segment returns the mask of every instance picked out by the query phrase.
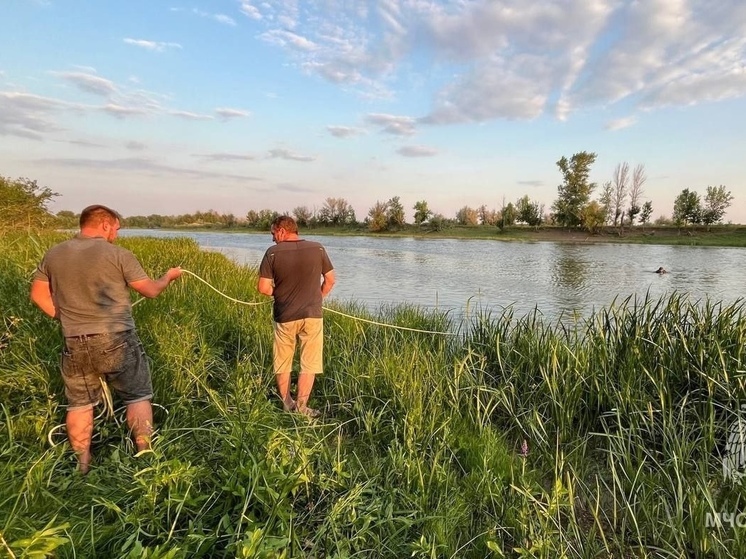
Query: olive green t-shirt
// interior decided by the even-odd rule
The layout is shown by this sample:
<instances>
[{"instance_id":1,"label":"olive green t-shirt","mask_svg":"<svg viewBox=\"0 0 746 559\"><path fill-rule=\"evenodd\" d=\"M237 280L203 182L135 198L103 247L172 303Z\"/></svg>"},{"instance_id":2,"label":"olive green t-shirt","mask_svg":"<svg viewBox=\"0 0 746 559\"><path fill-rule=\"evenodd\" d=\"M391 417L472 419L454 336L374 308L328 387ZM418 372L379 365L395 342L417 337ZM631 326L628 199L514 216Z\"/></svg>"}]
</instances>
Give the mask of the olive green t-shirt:
<instances>
[{"instance_id":1,"label":"olive green t-shirt","mask_svg":"<svg viewBox=\"0 0 746 559\"><path fill-rule=\"evenodd\" d=\"M48 281L64 337L126 331L135 327L131 311L131 302L128 284L148 277L137 259L130 251L110 243L100 237L87 237L80 235L54 246L46 253L34 274L33 280Z\"/></svg>"}]
</instances>

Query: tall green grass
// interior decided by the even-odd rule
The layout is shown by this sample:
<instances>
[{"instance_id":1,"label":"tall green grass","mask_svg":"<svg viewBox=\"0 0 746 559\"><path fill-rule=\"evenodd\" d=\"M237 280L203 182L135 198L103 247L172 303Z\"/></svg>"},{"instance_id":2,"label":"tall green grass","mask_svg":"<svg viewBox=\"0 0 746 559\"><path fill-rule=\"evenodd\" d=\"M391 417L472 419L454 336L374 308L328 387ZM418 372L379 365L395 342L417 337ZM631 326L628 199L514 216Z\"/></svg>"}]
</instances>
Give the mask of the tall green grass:
<instances>
[{"instance_id":1,"label":"tall green grass","mask_svg":"<svg viewBox=\"0 0 746 559\"><path fill-rule=\"evenodd\" d=\"M728 433L744 400L746 325L742 304L695 303L678 294L662 300L627 299L574 324L546 323L537 312L522 316L481 314L453 338L380 328L333 314L326 314L325 374L318 378L311 404L324 410L322 419L313 422L281 411L271 372L271 305L237 306L187 275L161 296L133 307L138 329L153 364L157 429L153 454L136 458L120 413L97 419L93 469L87 477L77 475L61 424L64 420L62 388L57 367L61 339L57 326L27 301L30 275L46 249L63 236L1 236L0 245L0 549L17 557L397 557L746 557L746 528L706 525L706 514L740 512L744 507L744 488L723 478L721 461ZM200 249L190 240L122 239L153 276L178 263L239 300L264 301L255 291L256 271ZM373 315L353 303L335 307L346 313L425 330L457 329L447 315L426 313L407 305L383 308Z\"/></svg>"}]
</instances>

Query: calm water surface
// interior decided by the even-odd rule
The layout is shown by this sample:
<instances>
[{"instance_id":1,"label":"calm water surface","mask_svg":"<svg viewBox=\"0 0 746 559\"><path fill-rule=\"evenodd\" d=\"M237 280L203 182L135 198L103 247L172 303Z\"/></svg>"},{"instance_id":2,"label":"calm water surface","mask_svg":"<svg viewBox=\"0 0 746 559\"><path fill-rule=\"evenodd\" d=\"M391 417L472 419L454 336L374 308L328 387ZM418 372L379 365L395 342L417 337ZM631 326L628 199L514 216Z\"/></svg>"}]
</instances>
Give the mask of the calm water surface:
<instances>
[{"instance_id":1,"label":"calm water surface","mask_svg":"<svg viewBox=\"0 0 746 559\"><path fill-rule=\"evenodd\" d=\"M301 236L325 245L336 270L337 280L332 297L342 301L354 300L374 311L383 304L406 303L449 311L459 316L471 308L488 307L499 311L511 305L519 317L536 307L549 319L572 315L588 316L592 311L632 295L644 296L648 291L654 299L676 291L687 293L694 300L706 298L731 303L744 296L745 248L730 248L609 244L567 244L547 242L527 243L477 240L353 237ZM150 230L122 230L125 236L192 237L202 248L224 253L238 263L257 266L271 241L271 234L203 232L181 232ZM652 272L661 265L670 272L662 276Z\"/></svg>"}]
</instances>

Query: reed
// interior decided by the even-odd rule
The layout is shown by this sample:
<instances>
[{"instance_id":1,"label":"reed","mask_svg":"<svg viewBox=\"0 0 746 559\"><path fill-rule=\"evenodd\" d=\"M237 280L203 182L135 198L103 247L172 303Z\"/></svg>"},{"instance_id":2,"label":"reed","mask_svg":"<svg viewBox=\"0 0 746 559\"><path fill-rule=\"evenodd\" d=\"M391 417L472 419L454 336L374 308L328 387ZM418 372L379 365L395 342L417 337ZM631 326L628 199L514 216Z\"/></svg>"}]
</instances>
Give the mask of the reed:
<instances>
[{"instance_id":1,"label":"reed","mask_svg":"<svg viewBox=\"0 0 746 559\"><path fill-rule=\"evenodd\" d=\"M157 429L152 453L136 458L120 413L97 418L93 471L85 477L76 474L63 429L62 387L57 367L61 339L57 327L30 304L27 293L32 271L46 248L63 236L0 235L0 480L0 550L12 557L309 557L746 557L746 528L711 521L744 509L743 485L723 477L722 462L730 427L739 419L745 395L746 320L741 302L727 306L712 301L691 301L678 293L661 300L623 299L583 320L547 322L538 311L522 316L477 312L470 324L458 325L449 316L406 305L382 308L372 314L353 302L331 304L348 314L416 329L458 332L450 337L387 329L334 314L326 315L325 374L318 379L311 404L324 410L320 421L281 412L271 373L271 305L239 306L186 275L158 299L141 301L133 308L138 328L153 365ZM178 263L238 300L263 301L255 291L256 270L235 265L220 254L200 251L191 240L122 239L154 276Z\"/></svg>"}]
</instances>

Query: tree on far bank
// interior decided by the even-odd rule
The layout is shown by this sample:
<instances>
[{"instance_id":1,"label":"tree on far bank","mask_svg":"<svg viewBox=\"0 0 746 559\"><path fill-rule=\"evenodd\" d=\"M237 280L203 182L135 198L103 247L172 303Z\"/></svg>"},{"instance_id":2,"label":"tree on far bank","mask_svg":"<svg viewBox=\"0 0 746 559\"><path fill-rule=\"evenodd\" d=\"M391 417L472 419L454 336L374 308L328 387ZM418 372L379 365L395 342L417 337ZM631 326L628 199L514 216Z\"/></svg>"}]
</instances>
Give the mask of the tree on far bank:
<instances>
[{"instance_id":1,"label":"tree on far bank","mask_svg":"<svg viewBox=\"0 0 746 559\"><path fill-rule=\"evenodd\" d=\"M269 209L263 209L258 212L250 209L245 218L247 227L254 228L260 230L271 230L271 225L275 218L281 215L277 212Z\"/></svg>"},{"instance_id":2,"label":"tree on far bank","mask_svg":"<svg viewBox=\"0 0 746 559\"><path fill-rule=\"evenodd\" d=\"M386 215L388 228L393 229L400 228L406 223L405 218L405 211L403 205L402 205L398 196L393 196L387 203Z\"/></svg>"},{"instance_id":3,"label":"tree on far bank","mask_svg":"<svg viewBox=\"0 0 746 559\"><path fill-rule=\"evenodd\" d=\"M602 190L598 200L599 204L603 207L604 211L604 224L609 223L612 213L612 208L613 190L611 181L607 181L607 182L603 184Z\"/></svg>"},{"instance_id":4,"label":"tree on far bank","mask_svg":"<svg viewBox=\"0 0 746 559\"><path fill-rule=\"evenodd\" d=\"M695 224L700 222L702 213L701 209L700 198L696 191L686 188L678 195L674 202L673 217L673 221L678 225Z\"/></svg>"},{"instance_id":5,"label":"tree on far bank","mask_svg":"<svg viewBox=\"0 0 746 559\"><path fill-rule=\"evenodd\" d=\"M323 206L317 213L317 220L320 224L329 226L346 225L354 224L356 221L355 211L345 198L338 198L328 197L324 202Z\"/></svg>"},{"instance_id":6,"label":"tree on far bank","mask_svg":"<svg viewBox=\"0 0 746 559\"><path fill-rule=\"evenodd\" d=\"M34 228L56 226L56 218L48 211L47 206L53 197L60 196L47 187L39 186L36 180L32 180L25 178L11 179L7 177L0 176L0 221L0 229Z\"/></svg>"},{"instance_id":7,"label":"tree on far bank","mask_svg":"<svg viewBox=\"0 0 746 559\"><path fill-rule=\"evenodd\" d=\"M651 201L646 201L643 205L639 217L639 221L643 226L647 224L650 220L651 215L653 210Z\"/></svg>"},{"instance_id":8,"label":"tree on far bank","mask_svg":"<svg viewBox=\"0 0 746 559\"><path fill-rule=\"evenodd\" d=\"M725 186L721 185L718 187L708 186L707 189L702 210L702 220L704 224L709 225L721 222L726 210L731 204L733 197L730 191L726 191Z\"/></svg>"},{"instance_id":9,"label":"tree on far bank","mask_svg":"<svg viewBox=\"0 0 746 559\"><path fill-rule=\"evenodd\" d=\"M497 210L489 210L486 205L482 204L478 210L479 223L482 225L493 226L497 224L498 214Z\"/></svg>"},{"instance_id":10,"label":"tree on far bank","mask_svg":"<svg viewBox=\"0 0 746 559\"><path fill-rule=\"evenodd\" d=\"M582 208L582 219L583 227L590 233L596 233L598 229L605 224L606 209L596 200L592 200Z\"/></svg>"},{"instance_id":11,"label":"tree on far bank","mask_svg":"<svg viewBox=\"0 0 746 559\"><path fill-rule=\"evenodd\" d=\"M538 227L542 222L543 218L544 206L538 202L531 201L527 194L516 202L516 209L517 213L516 217L516 221L522 222L533 227Z\"/></svg>"},{"instance_id":12,"label":"tree on far bank","mask_svg":"<svg viewBox=\"0 0 746 559\"><path fill-rule=\"evenodd\" d=\"M413 207L415 211L414 216L414 221L415 225L421 225L427 221L434 213L429 209L428 204L424 199L415 203Z\"/></svg>"},{"instance_id":13,"label":"tree on far bank","mask_svg":"<svg viewBox=\"0 0 746 559\"><path fill-rule=\"evenodd\" d=\"M305 227L309 225L313 216L313 212L306 206L299 206L294 208L292 213L298 225L302 227Z\"/></svg>"},{"instance_id":14,"label":"tree on far bank","mask_svg":"<svg viewBox=\"0 0 746 559\"><path fill-rule=\"evenodd\" d=\"M456 218L457 222L461 225L471 226L475 226L479 224L479 219L477 210L468 206L464 206L456 212Z\"/></svg>"},{"instance_id":15,"label":"tree on far bank","mask_svg":"<svg viewBox=\"0 0 746 559\"><path fill-rule=\"evenodd\" d=\"M610 215L613 216L613 224L615 228L621 219L623 222L624 206L627 195L627 191L629 176L629 164L625 162L617 164L612 175L612 191L610 211Z\"/></svg>"},{"instance_id":16,"label":"tree on far bank","mask_svg":"<svg viewBox=\"0 0 746 559\"><path fill-rule=\"evenodd\" d=\"M640 204L643 193L644 195L643 186L647 179L644 164L638 164L633 171L629 191L630 204L627 211L630 226L634 225L635 218L640 213L641 209Z\"/></svg>"},{"instance_id":17,"label":"tree on far bank","mask_svg":"<svg viewBox=\"0 0 746 559\"><path fill-rule=\"evenodd\" d=\"M505 204L505 200L503 197L502 207L500 213L498 217L497 224L498 228L502 231L507 227L514 225L517 217L517 212L515 207L512 202Z\"/></svg>"},{"instance_id":18,"label":"tree on far bank","mask_svg":"<svg viewBox=\"0 0 746 559\"><path fill-rule=\"evenodd\" d=\"M569 159L563 156L557 163L563 177L563 183L558 186L558 197L553 206L555 221L560 225L568 227L584 226L583 218L584 214L583 209L589 204L591 194L597 184L589 182L590 167L596 161L597 154L583 151L575 154Z\"/></svg>"},{"instance_id":19,"label":"tree on far bank","mask_svg":"<svg viewBox=\"0 0 746 559\"><path fill-rule=\"evenodd\" d=\"M62 210L57 212L56 216L58 224L58 227L65 229L76 229L79 225L79 220L80 214L76 214L75 212L68 210Z\"/></svg>"},{"instance_id":20,"label":"tree on far bank","mask_svg":"<svg viewBox=\"0 0 746 559\"><path fill-rule=\"evenodd\" d=\"M368 216L366 220L369 230L373 232L380 232L386 230L388 222L387 217L388 203L386 202L377 201L374 206L369 209Z\"/></svg>"}]
</instances>

